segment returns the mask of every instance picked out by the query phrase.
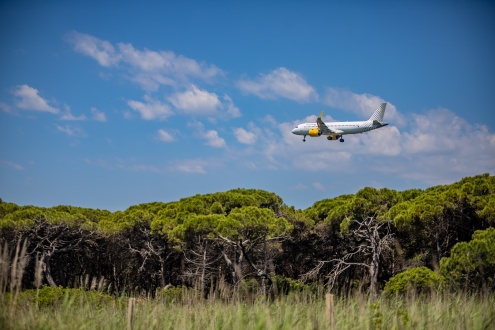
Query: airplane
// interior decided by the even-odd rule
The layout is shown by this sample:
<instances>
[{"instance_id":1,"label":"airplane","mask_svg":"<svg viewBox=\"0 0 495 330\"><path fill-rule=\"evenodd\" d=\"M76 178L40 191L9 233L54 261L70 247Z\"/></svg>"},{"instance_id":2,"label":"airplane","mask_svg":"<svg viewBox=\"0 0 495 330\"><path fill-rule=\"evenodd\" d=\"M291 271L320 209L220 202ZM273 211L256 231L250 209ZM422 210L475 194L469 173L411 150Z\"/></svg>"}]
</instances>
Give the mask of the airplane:
<instances>
[{"instance_id":1,"label":"airplane","mask_svg":"<svg viewBox=\"0 0 495 330\"><path fill-rule=\"evenodd\" d=\"M382 103L380 106L367 121L345 122L330 122L326 124L322 121L323 110L317 119L316 123L305 123L297 125L292 131L293 134L298 135L304 135L303 142L306 142L306 136L314 137L318 137L322 135L327 135L327 140L335 140L340 139L339 142L344 142L343 135L348 134L356 134L366 132L383 127L388 125L388 123L383 121L385 110L387 103Z\"/></svg>"}]
</instances>

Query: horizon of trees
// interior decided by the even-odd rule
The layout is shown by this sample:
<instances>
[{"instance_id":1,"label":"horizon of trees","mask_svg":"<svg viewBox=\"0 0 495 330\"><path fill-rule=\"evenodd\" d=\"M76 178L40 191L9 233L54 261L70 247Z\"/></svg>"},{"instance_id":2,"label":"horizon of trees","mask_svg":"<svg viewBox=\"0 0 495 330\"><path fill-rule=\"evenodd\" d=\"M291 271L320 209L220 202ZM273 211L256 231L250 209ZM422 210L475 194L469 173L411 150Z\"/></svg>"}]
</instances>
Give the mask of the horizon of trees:
<instances>
[{"instance_id":1,"label":"horizon of trees","mask_svg":"<svg viewBox=\"0 0 495 330\"><path fill-rule=\"evenodd\" d=\"M312 283L323 283L334 293L345 295L357 290L376 295L380 290L393 294L413 289L424 292L436 288L495 291L495 178L487 173L465 178L454 184L402 191L366 187L356 193L322 200L303 211L287 206L277 194L255 189L238 189L203 195L197 195L166 203L158 202L139 204L118 212L61 205L49 208L22 206L0 200L0 245L2 249L3 271L8 281L0 285L8 286L14 275L5 265L13 265L20 246L25 245L25 271L22 281L22 288L34 288L43 285L70 287L105 287L111 293L133 292L153 294L159 289L174 286L193 286L205 296L218 286L227 286L235 290L246 286L256 293L265 294L275 289L284 292L291 289L310 288Z\"/></svg>"}]
</instances>

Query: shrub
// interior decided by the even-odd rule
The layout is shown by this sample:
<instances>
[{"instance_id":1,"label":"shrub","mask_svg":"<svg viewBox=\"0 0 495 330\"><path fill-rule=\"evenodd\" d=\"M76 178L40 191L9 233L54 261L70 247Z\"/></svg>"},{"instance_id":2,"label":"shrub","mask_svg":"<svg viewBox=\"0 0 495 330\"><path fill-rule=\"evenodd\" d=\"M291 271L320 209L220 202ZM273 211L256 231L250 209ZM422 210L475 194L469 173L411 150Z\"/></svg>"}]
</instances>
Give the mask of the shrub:
<instances>
[{"instance_id":1,"label":"shrub","mask_svg":"<svg viewBox=\"0 0 495 330\"><path fill-rule=\"evenodd\" d=\"M413 290L419 293L427 293L433 290L440 288L444 281L442 276L426 267L422 266L407 270L396 275L389 279L384 288L386 294L392 295L405 293Z\"/></svg>"},{"instance_id":2,"label":"shrub","mask_svg":"<svg viewBox=\"0 0 495 330\"><path fill-rule=\"evenodd\" d=\"M38 290L34 289L26 290L19 293L18 300L19 301L33 302L39 306L39 308L56 308L66 303L77 302L94 306L98 308L111 304L115 302L114 298L101 292L92 290L87 291L81 288L76 289L50 286L45 285Z\"/></svg>"},{"instance_id":3,"label":"shrub","mask_svg":"<svg viewBox=\"0 0 495 330\"><path fill-rule=\"evenodd\" d=\"M474 233L471 241L458 243L452 248L450 257L441 259L440 264L440 270L447 280L450 287L455 288L461 287L473 291L484 289L495 291L495 228L489 228L485 230L479 230Z\"/></svg>"},{"instance_id":4,"label":"shrub","mask_svg":"<svg viewBox=\"0 0 495 330\"><path fill-rule=\"evenodd\" d=\"M273 281L273 285L276 286L277 292L281 294L288 294L294 292L310 291L314 291L314 285L306 284L301 281L279 275L275 275L272 279Z\"/></svg>"}]
</instances>

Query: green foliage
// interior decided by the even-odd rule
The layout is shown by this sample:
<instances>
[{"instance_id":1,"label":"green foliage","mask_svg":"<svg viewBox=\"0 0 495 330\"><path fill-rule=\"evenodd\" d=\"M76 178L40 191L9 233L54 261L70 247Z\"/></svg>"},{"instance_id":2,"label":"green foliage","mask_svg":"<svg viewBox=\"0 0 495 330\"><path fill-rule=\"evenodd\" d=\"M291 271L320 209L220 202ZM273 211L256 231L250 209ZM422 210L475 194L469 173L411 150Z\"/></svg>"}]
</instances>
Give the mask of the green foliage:
<instances>
[{"instance_id":1,"label":"green foliage","mask_svg":"<svg viewBox=\"0 0 495 330\"><path fill-rule=\"evenodd\" d=\"M201 236L205 236L213 239L218 232L222 225L226 220L226 216L217 214L207 215L197 215L191 214L181 223L172 228L172 230L168 231L168 237L173 240L184 240L188 238L188 235Z\"/></svg>"},{"instance_id":2,"label":"green foliage","mask_svg":"<svg viewBox=\"0 0 495 330\"><path fill-rule=\"evenodd\" d=\"M157 214L168 205L168 204L160 202L152 202L150 203L144 203L132 206L131 206L125 211L132 211L139 210L148 212L153 215Z\"/></svg>"},{"instance_id":3,"label":"green foliage","mask_svg":"<svg viewBox=\"0 0 495 330\"><path fill-rule=\"evenodd\" d=\"M338 225L345 218L351 214L351 207L354 197L353 195L343 195L338 197L330 199L325 199L321 201L314 203L313 206L305 210L304 212L307 217L311 219L317 224L322 222L330 224Z\"/></svg>"},{"instance_id":4,"label":"green foliage","mask_svg":"<svg viewBox=\"0 0 495 330\"><path fill-rule=\"evenodd\" d=\"M363 220L369 217L374 217L381 218L393 205L397 203L398 197L398 193L395 191L390 189L384 188L378 190L374 188L367 187L362 189L356 194L351 206L353 218L357 220Z\"/></svg>"},{"instance_id":5,"label":"green foliage","mask_svg":"<svg viewBox=\"0 0 495 330\"><path fill-rule=\"evenodd\" d=\"M192 235L198 235L213 238L219 235L235 240L239 238L248 239L254 239L263 236L268 238L289 233L293 226L284 218L277 217L272 209L253 206L247 206L234 209L226 216L222 214L208 214L206 215L187 212L183 212L175 214L168 209L164 209L152 223L152 230L158 230L166 235L169 239L177 243L185 243L185 240Z\"/></svg>"},{"instance_id":6,"label":"green foliage","mask_svg":"<svg viewBox=\"0 0 495 330\"><path fill-rule=\"evenodd\" d=\"M423 192L422 190L418 189L410 189L398 193L398 202L404 202L412 200L416 198L422 194Z\"/></svg>"},{"instance_id":7,"label":"green foliage","mask_svg":"<svg viewBox=\"0 0 495 330\"><path fill-rule=\"evenodd\" d=\"M66 224L70 226L75 226L87 229L96 228L96 222L104 216L110 214L110 212L97 210L86 209L68 206L58 206L50 208L45 208L29 206L10 208L14 211L6 214L2 220L0 217L0 229L5 228L12 228L16 230L25 230L32 227L36 220L44 220L53 224Z\"/></svg>"},{"instance_id":8,"label":"green foliage","mask_svg":"<svg viewBox=\"0 0 495 330\"><path fill-rule=\"evenodd\" d=\"M492 197L479 202L478 203L479 209L478 207L477 213L480 217L486 220L491 226L495 226L495 194L491 196Z\"/></svg>"},{"instance_id":9,"label":"green foliage","mask_svg":"<svg viewBox=\"0 0 495 330\"><path fill-rule=\"evenodd\" d=\"M485 229L491 222L492 213L490 205L495 187L492 187L493 179L488 175L482 175L474 177L465 178L459 182L451 185L431 187L413 198L406 199L402 198L388 211L386 216L393 221L398 232L397 236L407 259L414 260L416 265L427 265L431 267L438 267L439 260L447 255L455 243L462 241L468 241L474 231L478 229ZM492 216L495 220L495 212Z\"/></svg>"},{"instance_id":10,"label":"green foliage","mask_svg":"<svg viewBox=\"0 0 495 330\"><path fill-rule=\"evenodd\" d=\"M427 224L436 221L442 214L444 205L438 196L427 194L425 194L413 200L413 202L407 201L396 205L390 209L389 214L398 230L409 231L413 229L412 226L419 223L422 224Z\"/></svg>"},{"instance_id":11,"label":"green foliage","mask_svg":"<svg viewBox=\"0 0 495 330\"><path fill-rule=\"evenodd\" d=\"M98 223L98 227L101 232L108 235L116 234L130 229L136 225L140 223L150 223L152 220L152 214L144 210L138 209L133 209L131 210L127 210L123 212L119 211L111 214L104 218Z\"/></svg>"},{"instance_id":12,"label":"green foliage","mask_svg":"<svg viewBox=\"0 0 495 330\"><path fill-rule=\"evenodd\" d=\"M302 281L279 275L274 275L276 276L272 276L273 285L277 288L277 292L282 294L286 294L299 292L306 291L314 293L316 290L315 283L307 284Z\"/></svg>"},{"instance_id":13,"label":"green foliage","mask_svg":"<svg viewBox=\"0 0 495 330\"><path fill-rule=\"evenodd\" d=\"M84 222L98 223L102 219L110 215L111 213L110 211L106 210L95 209L76 207L72 206L60 205L51 208L50 210L56 211L58 212L62 212L66 214L75 215L79 219L84 220Z\"/></svg>"},{"instance_id":14,"label":"green foliage","mask_svg":"<svg viewBox=\"0 0 495 330\"><path fill-rule=\"evenodd\" d=\"M158 299L136 298L133 315L133 329L276 329L280 330L293 329L326 329L331 328L325 316L325 301L321 297L301 293L281 297L272 301L258 299L249 304L239 300L225 300L213 295L208 300L187 298L175 303L168 303ZM334 313L334 329L430 329L438 330L447 329L493 329L495 325L494 311L495 301L494 297L481 298L477 296L450 295L434 296L423 299L414 299L399 298L371 300L360 295L343 299L335 298ZM38 309L34 303L26 301L22 304L0 308L0 329L118 329L131 328L127 308L116 308L111 305L104 305L101 309L89 304L67 304L59 308L50 308Z\"/></svg>"},{"instance_id":15,"label":"green foliage","mask_svg":"<svg viewBox=\"0 0 495 330\"><path fill-rule=\"evenodd\" d=\"M398 229L408 230L410 225L415 221L419 221L425 223L438 220L448 211L456 213L462 213L466 205L470 205L481 216L490 220L495 220L495 177L488 174L484 174L472 177L467 177L458 182L451 185L443 186L438 186L430 188L421 193L414 191L406 191L400 194L399 202L394 205L388 213L388 217L393 220ZM410 196L406 198L403 196Z\"/></svg>"},{"instance_id":16,"label":"green foliage","mask_svg":"<svg viewBox=\"0 0 495 330\"><path fill-rule=\"evenodd\" d=\"M387 294L391 295L402 294L412 291L416 291L418 293L427 293L440 288L444 280L442 276L426 267L422 266L410 269L409 269L394 276L387 281L384 290Z\"/></svg>"},{"instance_id":17,"label":"green foliage","mask_svg":"<svg viewBox=\"0 0 495 330\"><path fill-rule=\"evenodd\" d=\"M41 219L46 218L46 209L36 207L32 206L24 206L26 207L21 207L15 210L14 212L6 214L0 221L0 230L6 228L12 228L18 230L20 230L32 227L35 219Z\"/></svg>"},{"instance_id":18,"label":"green foliage","mask_svg":"<svg viewBox=\"0 0 495 330\"><path fill-rule=\"evenodd\" d=\"M187 235L194 234L214 235L219 234L231 237L239 235L238 229L249 227L256 232L256 220L259 223L274 217L276 212L282 207L282 199L275 194L260 190L250 189L235 189L226 192L195 196L184 198L177 202L168 203L159 210L151 224L152 230L164 233L171 239L178 242L184 239ZM276 226L281 225L283 221L278 221L275 225L268 220L267 227L269 231L277 231ZM242 220L240 213L246 213Z\"/></svg>"},{"instance_id":19,"label":"green foliage","mask_svg":"<svg viewBox=\"0 0 495 330\"><path fill-rule=\"evenodd\" d=\"M114 298L101 292L92 290L88 291L81 288L64 288L61 286L55 287L46 285L38 290L34 289L26 290L19 293L18 298L18 302L33 302L39 306L39 308L57 308L70 302L80 302L85 304L89 304L98 308L110 305L115 302Z\"/></svg>"},{"instance_id":20,"label":"green foliage","mask_svg":"<svg viewBox=\"0 0 495 330\"><path fill-rule=\"evenodd\" d=\"M19 210L19 206L13 203L4 202L4 201L0 199L0 220L4 218L7 214L15 212L18 208Z\"/></svg>"},{"instance_id":21,"label":"green foliage","mask_svg":"<svg viewBox=\"0 0 495 330\"><path fill-rule=\"evenodd\" d=\"M317 224L323 222L333 226L334 230L338 230L341 225L346 218L361 220L371 216L375 217L384 218L386 213L399 199L399 195L396 191L384 188L378 190L370 187L362 188L356 195L344 195L331 199L327 199L314 203L312 207L308 208L305 212L306 216L314 220Z\"/></svg>"},{"instance_id":22,"label":"green foliage","mask_svg":"<svg viewBox=\"0 0 495 330\"><path fill-rule=\"evenodd\" d=\"M375 302L370 305L371 327L371 329L381 329L383 325L383 318L382 308L379 302Z\"/></svg>"},{"instance_id":23,"label":"green foliage","mask_svg":"<svg viewBox=\"0 0 495 330\"><path fill-rule=\"evenodd\" d=\"M343 234L347 234L349 232L350 222L351 222L350 218L345 218L340 224L340 233Z\"/></svg>"},{"instance_id":24,"label":"green foliage","mask_svg":"<svg viewBox=\"0 0 495 330\"><path fill-rule=\"evenodd\" d=\"M264 236L268 238L284 235L288 233L292 230L292 225L284 218L275 216L274 212L270 209L265 209L251 206L234 209L228 216L229 221L225 222L223 227L219 228L219 233L233 239L243 238L244 239L254 239Z\"/></svg>"},{"instance_id":25,"label":"green foliage","mask_svg":"<svg viewBox=\"0 0 495 330\"><path fill-rule=\"evenodd\" d=\"M157 291L155 298L156 300L166 304L181 304L192 298L193 299L198 301L201 296L201 294L197 291L193 289L180 286L175 287L168 287Z\"/></svg>"},{"instance_id":26,"label":"green foliage","mask_svg":"<svg viewBox=\"0 0 495 330\"><path fill-rule=\"evenodd\" d=\"M225 215L225 211L222 205L218 202L214 202L211 206L210 208L210 212L214 214L216 214Z\"/></svg>"},{"instance_id":27,"label":"green foliage","mask_svg":"<svg viewBox=\"0 0 495 330\"><path fill-rule=\"evenodd\" d=\"M244 300L245 299L250 300L254 297L258 295L260 286L257 280L253 278L249 278L251 279L245 279L239 282L238 293L240 298Z\"/></svg>"},{"instance_id":28,"label":"green foliage","mask_svg":"<svg viewBox=\"0 0 495 330\"><path fill-rule=\"evenodd\" d=\"M262 208L268 208L276 213L283 204L282 199L275 194L263 190L251 189L235 189L222 193L218 193L206 196L206 198L210 198L221 203L227 215L232 209L250 206L254 206Z\"/></svg>"},{"instance_id":29,"label":"green foliage","mask_svg":"<svg viewBox=\"0 0 495 330\"><path fill-rule=\"evenodd\" d=\"M492 227L485 230L476 231L473 236L471 241L457 243L452 249L450 257L441 259L440 268L441 273L447 280L449 285L454 288L465 288L476 291L482 289L495 290L495 228Z\"/></svg>"},{"instance_id":30,"label":"green foliage","mask_svg":"<svg viewBox=\"0 0 495 330\"><path fill-rule=\"evenodd\" d=\"M451 256L442 261L442 273L452 287L468 287L474 290L483 286L493 288L493 240L479 234L473 236L473 242L455 245L459 242L468 242L475 230L495 226L495 177L485 174L466 178L454 184L434 187L424 190L415 189L398 192L388 189L363 188L354 195L345 195L316 202L309 208L303 211L284 205L280 197L267 191L252 189L235 189L224 192L193 196L169 203L154 202L132 206L122 212L112 212L63 205L47 208L17 205L0 200L0 243L8 247L11 255L15 250L15 240L29 238L28 252L32 257L26 269L34 269L36 253L45 254L52 267L51 274L57 283L76 283L75 277L85 274L102 276L112 281L112 287L118 292L130 283L138 287L143 283L151 283L152 290L165 283L183 284L184 260L181 256L191 257L200 252L208 257L207 271L225 277L226 284L251 276L253 267L266 269L271 261L278 273L297 277L308 272L322 260L342 257L354 242L347 233L351 233L353 226L351 221L373 216L378 220L392 220L395 226L392 230L397 243L393 251L393 262L384 257L384 267L380 269L380 285L399 269L423 265L436 270L440 257ZM412 282L420 288L436 278L422 270L413 268L410 273L400 274L389 281L397 292ZM341 283L356 283L362 280L363 272L344 272ZM233 270L223 266L229 262L244 272L235 279ZM330 265L325 265L316 277L320 279L328 273ZM24 285L31 285L33 274L26 274ZM171 242L186 254L171 250ZM60 270L60 265L70 265L70 269ZM290 287L295 284L289 281L283 282ZM62 239L56 230L66 235ZM118 260L113 255L126 256ZM245 253L246 258L240 257L240 253Z\"/></svg>"}]
</instances>

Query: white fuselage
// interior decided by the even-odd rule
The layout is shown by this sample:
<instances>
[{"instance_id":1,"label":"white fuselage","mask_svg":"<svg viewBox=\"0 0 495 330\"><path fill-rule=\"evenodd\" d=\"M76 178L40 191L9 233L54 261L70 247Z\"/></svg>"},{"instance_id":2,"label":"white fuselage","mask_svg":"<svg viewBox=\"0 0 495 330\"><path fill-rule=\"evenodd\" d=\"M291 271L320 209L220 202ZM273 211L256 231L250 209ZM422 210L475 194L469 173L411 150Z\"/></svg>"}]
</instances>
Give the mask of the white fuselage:
<instances>
[{"instance_id":1,"label":"white fuselage","mask_svg":"<svg viewBox=\"0 0 495 330\"><path fill-rule=\"evenodd\" d=\"M378 124L376 125L371 121L357 121L355 122L332 122L326 123L327 127L337 133L322 132L323 135L335 135L356 134L365 132L373 130L387 125L388 124L382 125ZM315 123L305 123L297 125L292 131L293 134L300 135L309 135L309 131L312 129L318 129L318 125Z\"/></svg>"},{"instance_id":2,"label":"white fuselage","mask_svg":"<svg viewBox=\"0 0 495 330\"><path fill-rule=\"evenodd\" d=\"M365 121L343 122L332 122L326 123L322 121L323 110L319 115L315 123L305 123L297 125L292 131L293 134L298 135L304 135L303 142L305 141L307 135L313 137L317 137L322 135L326 135L328 140L335 140L340 139L340 142L344 142L343 135L350 134L357 134L373 130L388 125L383 119L387 103L382 103L369 119Z\"/></svg>"}]
</instances>

